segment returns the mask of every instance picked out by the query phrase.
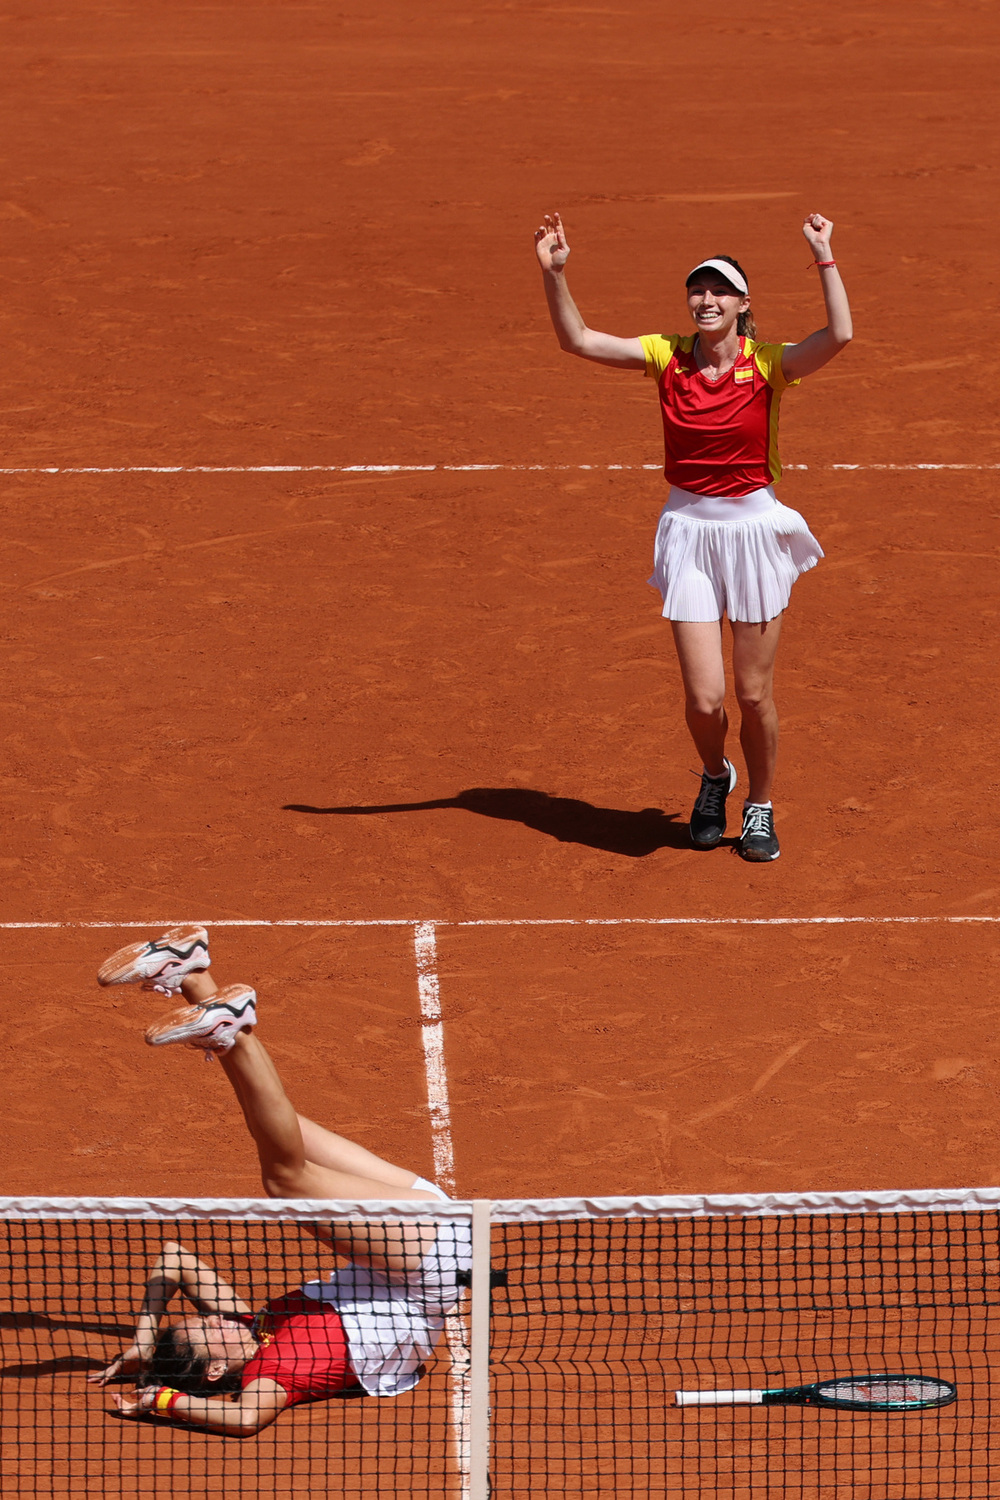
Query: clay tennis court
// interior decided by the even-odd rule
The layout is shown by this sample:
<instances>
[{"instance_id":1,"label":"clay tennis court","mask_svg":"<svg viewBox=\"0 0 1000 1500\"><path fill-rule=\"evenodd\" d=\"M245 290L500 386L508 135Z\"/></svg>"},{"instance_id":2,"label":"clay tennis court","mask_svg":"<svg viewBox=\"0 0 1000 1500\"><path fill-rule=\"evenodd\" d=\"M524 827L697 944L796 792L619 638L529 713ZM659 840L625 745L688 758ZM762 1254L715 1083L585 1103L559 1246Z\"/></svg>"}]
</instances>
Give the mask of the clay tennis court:
<instances>
[{"instance_id":1,"label":"clay tennis court","mask_svg":"<svg viewBox=\"0 0 1000 1500\"><path fill-rule=\"evenodd\" d=\"M259 987L264 1034L303 1109L425 1174L435 1166L414 932L433 923L456 1193L508 1197L976 1186L1000 1182L993 977L998 899L995 753L998 432L990 373L996 335L997 14L985 3L825 7L757 0L725 15L692 4L498 5L86 4L70 0L0 17L5 56L3 243L5 817L3 921L4 935L5 1194L250 1196L259 1191L251 1149L216 1071L141 1046L148 999L98 993L92 973L112 947L179 919L219 923L213 938L220 976ZM639 378L586 367L559 354L544 308L530 232L556 206L571 234L573 291L590 322L627 335L680 325L682 276L704 253L734 252L750 272L761 335L794 340L817 325L822 305L799 224L816 207L829 214L858 329L850 351L784 400L782 500L805 514L827 557L795 590L778 666L780 861L767 867L689 849L686 822L697 784L668 629L645 582L663 486L655 393ZM72 1402L100 1405L75 1366Z\"/></svg>"}]
</instances>

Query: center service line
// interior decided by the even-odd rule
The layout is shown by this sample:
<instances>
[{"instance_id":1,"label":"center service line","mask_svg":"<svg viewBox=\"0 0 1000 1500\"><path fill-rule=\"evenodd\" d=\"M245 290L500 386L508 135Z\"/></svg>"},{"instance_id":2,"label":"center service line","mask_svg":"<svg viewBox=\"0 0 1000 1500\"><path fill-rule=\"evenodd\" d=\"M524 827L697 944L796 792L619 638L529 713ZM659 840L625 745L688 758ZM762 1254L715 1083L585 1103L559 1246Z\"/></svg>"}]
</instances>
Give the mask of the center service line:
<instances>
[{"instance_id":1,"label":"center service line","mask_svg":"<svg viewBox=\"0 0 1000 1500\"><path fill-rule=\"evenodd\" d=\"M443 1020L440 1002L435 923L424 922L413 925L413 935L428 1104L430 1115L435 1182L451 1196L455 1193L454 1153L450 1115L450 1104L444 1054ZM463 1317L457 1308L445 1318L446 1334L451 1359L450 1392L452 1446L460 1479L463 1500L469 1500L472 1487L471 1464L471 1414L470 1401L471 1353Z\"/></svg>"},{"instance_id":2,"label":"center service line","mask_svg":"<svg viewBox=\"0 0 1000 1500\"><path fill-rule=\"evenodd\" d=\"M455 1192L455 1173L448 1087L444 1056L443 1022L440 1003L440 990L437 969L436 927L432 921L414 924L414 946L422 1025L422 1034L428 1103L430 1111L435 1182L452 1197Z\"/></svg>"}]
</instances>

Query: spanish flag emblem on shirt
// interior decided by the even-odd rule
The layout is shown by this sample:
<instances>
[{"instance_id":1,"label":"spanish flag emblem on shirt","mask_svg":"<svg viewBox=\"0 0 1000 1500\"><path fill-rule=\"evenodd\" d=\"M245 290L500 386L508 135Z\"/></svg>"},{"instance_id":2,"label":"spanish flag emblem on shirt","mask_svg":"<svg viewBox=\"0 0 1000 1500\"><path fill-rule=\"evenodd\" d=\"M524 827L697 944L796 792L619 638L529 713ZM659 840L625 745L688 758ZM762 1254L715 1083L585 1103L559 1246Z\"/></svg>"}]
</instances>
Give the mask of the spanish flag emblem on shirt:
<instances>
[{"instance_id":1,"label":"spanish flag emblem on shirt","mask_svg":"<svg viewBox=\"0 0 1000 1500\"><path fill-rule=\"evenodd\" d=\"M735 383L743 383L752 382L754 373L752 364L741 368L736 368L734 372L734 379Z\"/></svg>"}]
</instances>

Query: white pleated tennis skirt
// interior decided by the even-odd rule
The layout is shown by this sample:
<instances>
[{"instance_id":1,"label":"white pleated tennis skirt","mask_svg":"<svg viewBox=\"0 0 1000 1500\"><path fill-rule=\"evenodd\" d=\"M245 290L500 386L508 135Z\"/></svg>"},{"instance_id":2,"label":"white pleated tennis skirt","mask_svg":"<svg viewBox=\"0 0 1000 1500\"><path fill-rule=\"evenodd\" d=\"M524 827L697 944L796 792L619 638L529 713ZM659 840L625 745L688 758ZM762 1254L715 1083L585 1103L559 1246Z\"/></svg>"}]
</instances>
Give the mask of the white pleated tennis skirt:
<instances>
[{"instance_id":1,"label":"white pleated tennis skirt","mask_svg":"<svg viewBox=\"0 0 1000 1500\"><path fill-rule=\"evenodd\" d=\"M777 617L787 607L794 582L825 555L800 514L778 502L771 485L740 498L706 497L673 486L659 519L654 548L654 572L649 582L661 592L664 617L674 621L707 622L719 620L725 612L733 622L761 623Z\"/></svg>"}]
</instances>

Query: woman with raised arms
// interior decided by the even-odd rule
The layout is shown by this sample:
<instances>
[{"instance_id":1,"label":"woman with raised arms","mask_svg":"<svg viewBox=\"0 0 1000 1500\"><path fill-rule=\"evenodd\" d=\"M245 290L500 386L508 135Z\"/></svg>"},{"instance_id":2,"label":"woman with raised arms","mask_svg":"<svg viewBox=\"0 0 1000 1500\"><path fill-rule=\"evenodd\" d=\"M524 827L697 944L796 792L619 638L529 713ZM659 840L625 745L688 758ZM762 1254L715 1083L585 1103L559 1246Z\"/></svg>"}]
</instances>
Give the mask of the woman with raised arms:
<instances>
[{"instance_id":1,"label":"woman with raised arms","mask_svg":"<svg viewBox=\"0 0 1000 1500\"><path fill-rule=\"evenodd\" d=\"M808 214L802 228L818 268L827 324L796 344L757 341L747 275L735 259L720 254L700 262L685 279L687 306L694 333L621 338L589 328L575 305L565 278L569 247L560 215L554 212L534 233L551 318L562 350L617 369L642 371L657 382L665 441L665 476L671 488L656 531L653 582L662 596L662 613L671 623L685 693L686 721L703 765L700 790L689 821L692 846L712 850L726 831L726 801L738 778L726 751L725 677L721 623L728 616L732 637L733 684L741 715L740 740L749 781L737 851L749 862L767 862L780 856L771 800L778 741L778 718L773 699L774 666L782 619L794 581L824 555L801 515L778 502L773 487L782 474L777 449L778 407L783 390L825 366L853 337L848 298L831 251L832 222L817 213Z\"/></svg>"}]
</instances>

